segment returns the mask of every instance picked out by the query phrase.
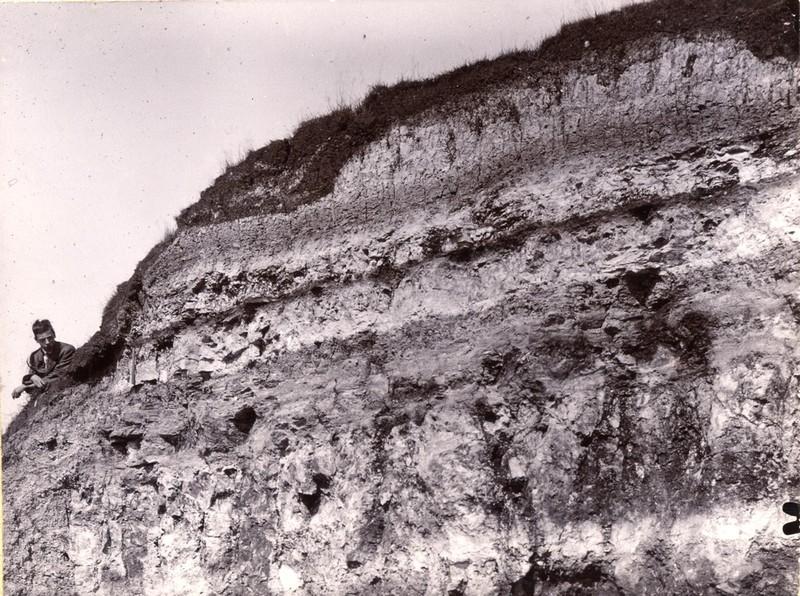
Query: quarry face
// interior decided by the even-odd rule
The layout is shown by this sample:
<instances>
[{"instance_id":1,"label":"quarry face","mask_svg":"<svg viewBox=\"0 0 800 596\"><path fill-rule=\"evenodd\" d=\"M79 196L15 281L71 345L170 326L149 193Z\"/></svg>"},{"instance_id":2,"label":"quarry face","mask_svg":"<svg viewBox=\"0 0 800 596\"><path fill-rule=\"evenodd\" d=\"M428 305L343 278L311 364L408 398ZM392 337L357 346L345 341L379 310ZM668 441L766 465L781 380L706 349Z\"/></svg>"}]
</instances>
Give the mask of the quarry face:
<instances>
[{"instance_id":1,"label":"quarry face","mask_svg":"<svg viewBox=\"0 0 800 596\"><path fill-rule=\"evenodd\" d=\"M490 78L504 62L478 64L439 83L377 91L349 115L333 114L234 167L181 216L179 231L149 256L107 311L100 334L85 348L78 383L26 408L4 437L5 592L10 595L415 594L796 594L798 586L797 543L781 534L781 502L797 495L800 478L800 271L800 219L797 73L792 55L759 53L739 36L720 30L634 36L611 50L586 49L570 60L514 58L502 77ZM424 108L374 126L382 92L409 103L439 84L450 90ZM481 78L487 82L459 90L459 76Z\"/></svg>"}]
</instances>

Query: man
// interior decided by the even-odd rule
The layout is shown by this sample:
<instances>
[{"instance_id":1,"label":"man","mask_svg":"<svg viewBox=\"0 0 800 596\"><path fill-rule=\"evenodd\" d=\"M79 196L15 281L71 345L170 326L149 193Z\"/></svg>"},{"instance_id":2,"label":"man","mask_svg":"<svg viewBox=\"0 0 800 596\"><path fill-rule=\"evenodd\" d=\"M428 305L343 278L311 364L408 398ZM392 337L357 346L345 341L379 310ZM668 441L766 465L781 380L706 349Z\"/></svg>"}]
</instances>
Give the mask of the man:
<instances>
[{"instance_id":1,"label":"man","mask_svg":"<svg viewBox=\"0 0 800 596\"><path fill-rule=\"evenodd\" d=\"M55 332L49 320L44 319L35 321L32 326L34 338L41 347L30 355L27 361L29 372L22 378L22 384L12 391L12 398L17 399L24 391L34 396L43 393L55 382L66 378L76 349L71 345L56 341Z\"/></svg>"}]
</instances>

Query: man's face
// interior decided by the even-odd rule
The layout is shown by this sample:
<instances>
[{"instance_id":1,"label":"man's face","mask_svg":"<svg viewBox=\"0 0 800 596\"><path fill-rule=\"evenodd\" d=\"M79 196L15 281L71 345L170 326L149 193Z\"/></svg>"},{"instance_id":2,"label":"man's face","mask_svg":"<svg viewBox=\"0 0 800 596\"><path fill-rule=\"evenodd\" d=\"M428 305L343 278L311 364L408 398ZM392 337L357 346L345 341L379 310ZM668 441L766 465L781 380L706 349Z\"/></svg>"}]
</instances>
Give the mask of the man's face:
<instances>
[{"instance_id":1,"label":"man's face","mask_svg":"<svg viewBox=\"0 0 800 596\"><path fill-rule=\"evenodd\" d=\"M48 330L43 332L35 334L35 338L37 342L48 355L53 353L56 346L55 338L55 334L52 330Z\"/></svg>"}]
</instances>

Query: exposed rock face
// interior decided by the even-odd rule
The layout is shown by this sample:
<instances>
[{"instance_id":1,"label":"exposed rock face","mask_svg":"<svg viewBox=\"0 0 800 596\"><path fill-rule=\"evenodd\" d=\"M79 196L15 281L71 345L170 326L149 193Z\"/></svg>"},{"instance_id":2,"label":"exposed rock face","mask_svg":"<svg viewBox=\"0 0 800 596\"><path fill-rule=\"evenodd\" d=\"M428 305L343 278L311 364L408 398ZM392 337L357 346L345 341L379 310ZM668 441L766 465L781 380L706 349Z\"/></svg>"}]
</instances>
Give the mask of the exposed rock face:
<instances>
[{"instance_id":1,"label":"exposed rock face","mask_svg":"<svg viewBox=\"0 0 800 596\"><path fill-rule=\"evenodd\" d=\"M706 594L795 594L798 571L795 544L781 535L780 504L800 483L799 366L800 362L800 219L797 86L795 66L784 57L764 58L730 35L702 33L692 37L651 36L628 43L617 62L589 52L553 78L522 76L397 123L342 164L330 193L293 210L222 221L192 219L142 274L138 303L125 330L131 348L99 382L72 387L27 409L5 437L5 577L7 594ZM231 190L229 200L249 210L292 182L280 177Z\"/></svg>"}]
</instances>

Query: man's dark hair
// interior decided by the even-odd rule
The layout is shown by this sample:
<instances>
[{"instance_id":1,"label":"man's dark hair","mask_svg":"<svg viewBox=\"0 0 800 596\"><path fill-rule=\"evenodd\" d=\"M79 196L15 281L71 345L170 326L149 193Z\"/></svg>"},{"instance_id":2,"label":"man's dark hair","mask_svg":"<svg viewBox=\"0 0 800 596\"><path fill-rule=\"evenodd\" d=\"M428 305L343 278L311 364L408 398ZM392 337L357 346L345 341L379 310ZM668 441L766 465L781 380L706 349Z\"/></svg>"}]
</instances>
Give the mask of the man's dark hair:
<instances>
[{"instance_id":1,"label":"man's dark hair","mask_svg":"<svg viewBox=\"0 0 800 596\"><path fill-rule=\"evenodd\" d=\"M48 319L44 319L40 320L37 320L33 323L32 328L34 336L44 332L51 331L55 334L53 327Z\"/></svg>"}]
</instances>

